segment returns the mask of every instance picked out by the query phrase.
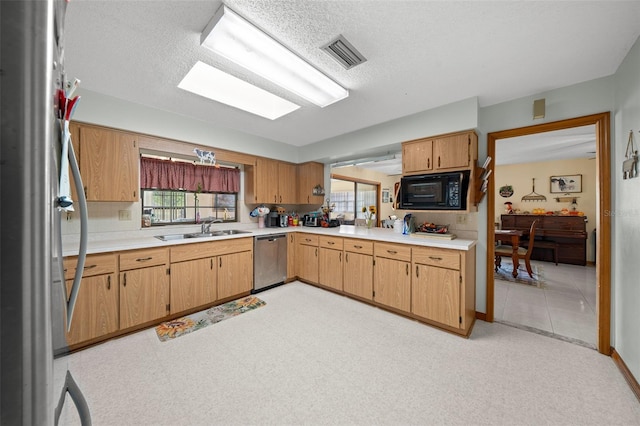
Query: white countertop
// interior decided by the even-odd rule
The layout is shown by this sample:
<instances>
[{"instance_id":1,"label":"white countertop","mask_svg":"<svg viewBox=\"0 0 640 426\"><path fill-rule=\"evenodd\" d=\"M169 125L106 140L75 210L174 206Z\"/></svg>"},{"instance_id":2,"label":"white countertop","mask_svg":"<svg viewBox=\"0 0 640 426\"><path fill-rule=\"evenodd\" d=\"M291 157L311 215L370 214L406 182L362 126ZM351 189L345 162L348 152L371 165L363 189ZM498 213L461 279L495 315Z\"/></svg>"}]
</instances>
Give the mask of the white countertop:
<instances>
[{"instance_id":1,"label":"white countertop","mask_svg":"<svg viewBox=\"0 0 640 426\"><path fill-rule=\"evenodd\" d=\"M380 241L467 251L476 245L476 240L463 239L417 238L395 232L393 229L379 228L368 229L360 226L343 225L335 228L305 227L259 228L255 225L241 226L231 226L227 224L215 224L211 226L212 231L224 229L238 229L250 231L250 234L241 234L203 238L195 238L165 241L155 238L156 235L176 234L194 232L198 232L200 226L180 227L155 227L143 229L136 231L99 233L89 234L87 254L90 254L148 248L167 247L174 245L197 243L284 233L293 232L302 232L332 236ZM79 240L79 235L64 235L63 240L63 256L73 256L78 254Z\"/></svg>"}]
</instances>

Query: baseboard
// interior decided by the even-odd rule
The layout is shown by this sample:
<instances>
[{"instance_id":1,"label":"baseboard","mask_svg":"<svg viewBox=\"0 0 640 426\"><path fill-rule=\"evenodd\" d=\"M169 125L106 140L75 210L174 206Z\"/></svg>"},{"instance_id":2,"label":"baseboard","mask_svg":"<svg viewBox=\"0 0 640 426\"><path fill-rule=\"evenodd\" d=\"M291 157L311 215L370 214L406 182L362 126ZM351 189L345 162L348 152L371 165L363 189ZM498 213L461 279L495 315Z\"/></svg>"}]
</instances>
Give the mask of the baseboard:
<instances>
[{"instance_id":1,"label":"baseboard","mask_svg":"<svg viewBox=\"0 0 640 426\"><path fill-rule=\"evenodd\" d=\"M623 376L628 383L639 402L640 402L640 385L619 354L612 346L611 351L611 356L614 362L621 372Z\"/></svg>"},{"instance_id":2,"label":"baseboard","mask_svg":"<svg viewBox=\"0 0 640 426\"><path fill-rule=\"evenodd\" d=\"M486 321L486 313L476 311L475 314L475 318L479 320Z\"/></svg>"}]
</instances>

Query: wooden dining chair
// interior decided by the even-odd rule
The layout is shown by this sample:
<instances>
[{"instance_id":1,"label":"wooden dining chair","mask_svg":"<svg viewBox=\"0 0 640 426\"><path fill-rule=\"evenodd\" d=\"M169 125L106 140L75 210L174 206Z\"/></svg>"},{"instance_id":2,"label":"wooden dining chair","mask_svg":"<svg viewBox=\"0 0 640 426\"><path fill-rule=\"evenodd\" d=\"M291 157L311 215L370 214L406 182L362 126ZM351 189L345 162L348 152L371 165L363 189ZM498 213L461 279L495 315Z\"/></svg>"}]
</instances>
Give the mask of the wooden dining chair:
<instances>
[{"instance_id":1,"label":"wooden dining chair","mask_svg":"<svg viewBox=\"0 0 640 426\"><path fill-rule=\"evenodd\" d=\"M532 267L531 269L530 259L533 249L534 243L535 231L538 220L534 220L531 225L529 233L528 247L518 247L517 252L519 260L524 260L527 271L532 279L533 278ZM501 245L494 247L495 257L495 270L497 271L501 265L501 258L503 257L511 258L513 254L513 248L509 245Z\"/></svg>"}]
</instances>

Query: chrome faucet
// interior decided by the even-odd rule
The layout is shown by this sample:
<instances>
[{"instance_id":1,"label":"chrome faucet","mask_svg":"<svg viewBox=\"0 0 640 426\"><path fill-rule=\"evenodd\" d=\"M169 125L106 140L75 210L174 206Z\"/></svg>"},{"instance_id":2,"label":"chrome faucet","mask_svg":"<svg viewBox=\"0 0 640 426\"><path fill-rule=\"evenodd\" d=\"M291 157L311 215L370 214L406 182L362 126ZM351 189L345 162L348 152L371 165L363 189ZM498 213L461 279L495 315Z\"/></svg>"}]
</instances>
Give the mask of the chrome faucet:
<instances>
[{"instance_id":1,"label":"chrome faucet","mask_svg":"<svg viewBox=\"0 0 640 426\"><path fill-rule=\"evenodd\" d=\"M223 220L218 218L215 218L208 222L206 222L206 221L201 224L201 232L202 234L209 233L210 231L211 224L216 223L223 223Z\"/></svg>"}]
</instances>

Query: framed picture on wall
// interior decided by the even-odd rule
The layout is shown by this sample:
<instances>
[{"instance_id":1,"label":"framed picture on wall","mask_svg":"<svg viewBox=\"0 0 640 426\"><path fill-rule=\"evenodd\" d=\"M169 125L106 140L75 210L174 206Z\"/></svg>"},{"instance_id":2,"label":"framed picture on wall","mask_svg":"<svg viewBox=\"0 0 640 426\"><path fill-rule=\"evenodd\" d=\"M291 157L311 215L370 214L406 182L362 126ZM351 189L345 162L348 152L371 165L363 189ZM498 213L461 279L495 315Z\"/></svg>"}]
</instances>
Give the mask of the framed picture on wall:
<instances>
[{"instance_id":1,"label":"framed picture on wall","mask_svg":"<svg viewBox=\"0 0 640 426\"><path fill-rule=\"evenodd\" d=\"M387 187L387 189L382 189L382 203L389 203L390 201L390 191Z\"/></svg>"},{"instance_id":2,"label":"framed picture on wall","mask_svg":"<svg viewBox=\"0 0 640 426\"><path fill-rule=\"evenodd\" d=\"M550 193L577 193L582 192L582 177L581 173L576 175L566 175L550 176Z\"/></svg>"}]
</instances>

